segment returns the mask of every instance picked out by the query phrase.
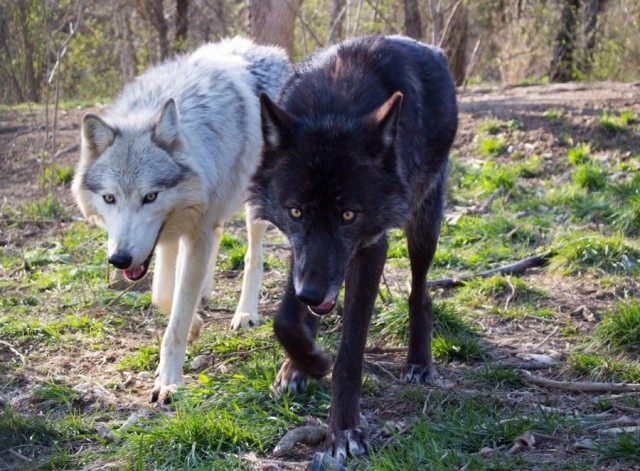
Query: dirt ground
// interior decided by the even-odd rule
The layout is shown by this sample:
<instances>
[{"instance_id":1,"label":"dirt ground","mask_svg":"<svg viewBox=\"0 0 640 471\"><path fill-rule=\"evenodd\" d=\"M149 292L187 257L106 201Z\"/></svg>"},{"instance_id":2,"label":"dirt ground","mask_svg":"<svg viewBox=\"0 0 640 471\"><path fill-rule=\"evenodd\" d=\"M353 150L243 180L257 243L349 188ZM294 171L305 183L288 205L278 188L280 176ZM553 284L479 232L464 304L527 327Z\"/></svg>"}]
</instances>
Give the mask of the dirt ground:
<instances>
[{"instance_id":1,"label":"dirt ground","mask_svg":"<svg viewBox=\"0 0 640 471\"><path fill-rule=\"evenodd\" d=\"M489 116L504 120L516 119L524 124L520 141L511 145L528 154L534 152L546 158L563 158L568 147L561 136L570 134L575 142L590 141L595 124L605 110L612 111L632 110L640 116L640 83L608 83L584 83L506 88L472 87L459 92L460 124L455 146L455 156L459 159L473 159L475 154L477 129L482 120ZM516 323L506 323L497 318L487 317L480 322L480 332L491 340L495 360L517 360L514 353L536 350L543 344L545 353L555 358L565 356L572 348L571 338L553 334L569 320L581 331L589 331L615 296L592 285L588 279L559 279L532 269L527 275L527 281L550 291L560 314L552 323L531 317ZM45 125L45 112L41 109L0 111L0 217L5 217L9 210L37 200L46 192L39 183L45 167L51 164L51 156L43 157L44 142L54 138L50 131L54 113L49 111L49 127ZM123 375L116 368L116 362L105 361L105 351L93 352L77 349L74 357L53 355L32 370L24 394L47 374L53 373L68 377L71 384L83 383L89 373L96 378ZM63 166L75 165L79 157L80 125L82 117L87 112L100 112L100 107L58 111L55 138L57 151L53 158L55 164ZM152 384L151 378L140 377L132 380L129 388L120 392L117 402L130 411L144 407ZM31 227L23 224L21 232L0 234L0 247L10 244L37 244L38 239L53 223L35 223ZM402 354L367 355L367 368L375 369L380 365L397 377L402 367ZM441 367L443 388L460 393L466 386L454 364L449 368ZM580 395L559 395L544 402L550 407L583 408L588 398ZM561 455L572 445L561 440L553 442L538 452L548 457ZM141 340L124 338L114 341L114 355L122 356L121 351L135 351ZM205 314L208 324L226 326L231 313L208 310ZM567 119L562 123L553 123L542 115L552 107L563 110ZM386 276L390 282L406 283L407 275L387 267ZM509 393L514 396L503 400L540 402L538 395ZM140 327L147 331L156 332L150 312L140 320ZM68 187L58 189L60 198L70 207L75 206ZM640 135L635 135L626 144L628 152L639 153ZM369 404L362 407L372 413L384 414L388 407L384 404ZM285 254L280 244L267 244L267 252L279 258ZM282 285L285 277L283 273L268 273L266 282ZM268 296L261 301L261 313L272 314L274 306ZM218 282L222 291L240 280L220 277ZM631 292L640 293L640 284L627 287ZM79 211L74 207L70 212L73 218L80 218ZM110 393L106 393L105 402L116 402ZM601 142L601 149L607 150L607 142ZM245 237L239 228L230 229Z\"/></svg>"}]
</instances>

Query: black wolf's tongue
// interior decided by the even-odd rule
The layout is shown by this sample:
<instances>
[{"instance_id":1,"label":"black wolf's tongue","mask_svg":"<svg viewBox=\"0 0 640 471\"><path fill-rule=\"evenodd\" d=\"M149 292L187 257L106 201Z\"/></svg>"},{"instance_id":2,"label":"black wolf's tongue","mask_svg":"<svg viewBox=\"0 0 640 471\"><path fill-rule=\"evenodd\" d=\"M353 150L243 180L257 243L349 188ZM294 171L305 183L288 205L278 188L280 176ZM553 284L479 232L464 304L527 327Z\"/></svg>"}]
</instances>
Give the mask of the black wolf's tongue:
<instances>
[{"instance_id":1,"label":"black wolf's tongue","mask_svg":"<svg viewBox=\"0 0 640 471\"><path fill-rule=\"evenodd\" d=\"M129 279L131 280L135 280L141 277L144 272L144 267L145 266L141 265L130 269L124 270L123 271L124 275Z\"/></svg>"},{"instance_id":2,"label":"black wolf's tongue","mask_svg":"<svg viewBox=\"0 0 640 471\"><path fill-rule=\"evenodd\" d=\"M309 309L314 313L320 315L324 315L329 313L332 312L336 304L337 296L333 299L327 302L317 306L309 306Z\"/></svg>"}]
</instances>

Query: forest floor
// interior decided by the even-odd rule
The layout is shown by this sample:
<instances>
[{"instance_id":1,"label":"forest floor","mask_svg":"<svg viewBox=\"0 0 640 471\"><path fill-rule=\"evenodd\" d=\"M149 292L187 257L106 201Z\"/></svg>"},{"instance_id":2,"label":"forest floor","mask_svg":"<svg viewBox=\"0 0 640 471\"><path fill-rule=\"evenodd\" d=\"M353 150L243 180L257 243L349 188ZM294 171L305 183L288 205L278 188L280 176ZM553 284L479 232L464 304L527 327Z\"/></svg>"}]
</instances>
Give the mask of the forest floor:
<instances>
[{"instance_id":1,"label":"forest floor","mask_svg":"<svg viewBox=\"0 0 640 471\"><path fill-rule=\"evenodd\" d=\"M391 231L389 256L370 332L361 409L369 428L374 452L365 460L349 460L349 469L640 469L640 303L640 244L640 83L576 83L507 88L471 87L459 93L460 125L452 157L447 215L430 280L459 277L501 267L538 255L538 265L514 274L499 274L432 289L437 326L433 347L440 379L432 386L405 385L400 380L405 352L409 271L406 244L400 231ZM267 232L265 273L260 302L261 326L235 333L228 328L239 295L245 235L241 216L230 222L223 240L213 297L200 311L208 327L188 351L184 388L171 406L153 407L148 402L166 315L151 307L147 281L123 291L108 288L104 232L84 223L68 188L79 153L80 123L84 112L101 112L101 106L58 110L54 158L43 153L54 113L37 106L0 109L0 469L306 469L321 444L299 444L277 457L273 449L288 429L326 422L330 397L329 378L310 384L308 392L296 397L275 397L269 389L282 360L282 351L271 334L271 321L284 285L289 250L286 241L273 227ZM334 355L340 332L340 310L322 324L322 344Z\"/></svg>"}]
</instances>

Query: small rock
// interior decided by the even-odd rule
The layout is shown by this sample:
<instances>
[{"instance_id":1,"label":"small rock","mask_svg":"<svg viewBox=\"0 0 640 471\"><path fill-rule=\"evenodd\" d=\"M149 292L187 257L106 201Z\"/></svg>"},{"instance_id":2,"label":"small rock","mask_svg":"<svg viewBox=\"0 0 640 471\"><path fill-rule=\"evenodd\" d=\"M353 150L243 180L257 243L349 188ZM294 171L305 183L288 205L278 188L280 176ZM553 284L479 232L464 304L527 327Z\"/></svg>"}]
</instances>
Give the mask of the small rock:
<instances>
[{"instance_id":1,"label":"small rock","mask_svg":"<svg viewBox=\"0 0 640 471\"><path fill-rule=\"evenodd\" d=\"M529 361L547 364L552 365L555 363L552 357L548 355L528 353L516 353L516 357L521 359L525 361Z\"/></svg>"},{"instance_id":2,"label":"small rock","mask_svg":"<svg viewBox=\"0 0 640 471\"><path fill-rule=\"evenodd\" d=\"M98 436L103 439L112 442L117 442L120 438L112 429L106 426L101 426L98 430Z\"/></svg>"},{"instance_id":3,"label":"small rock","mask_svg":"<svg viewBox=\"0 0 640 471\"><path fill-rule=\"evenodd\" d=\"M142 371L137 374L138 378L142 379L143 380L150 380L152 379L152 375L150 372L146 371Z\"/></svg>"},{"instance_id":4,"label":"small rock","mask_svg":"<svg viewBox=\"0 0 640 471\"><path fill-rule=\"evenodd\" d=\"M207 365L208 361L208 359L206 355L197 355L192 361L190 365L191 370L196 372L201 370Z\"/></svg>"}]
</instances>

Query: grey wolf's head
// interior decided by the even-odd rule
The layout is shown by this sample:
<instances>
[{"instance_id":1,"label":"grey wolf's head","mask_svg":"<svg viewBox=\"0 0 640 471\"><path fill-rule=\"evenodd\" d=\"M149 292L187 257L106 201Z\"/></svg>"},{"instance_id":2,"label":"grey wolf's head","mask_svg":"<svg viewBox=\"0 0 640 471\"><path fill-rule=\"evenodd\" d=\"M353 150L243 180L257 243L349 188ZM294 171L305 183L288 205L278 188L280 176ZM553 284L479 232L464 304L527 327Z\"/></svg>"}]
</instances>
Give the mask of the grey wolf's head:
<instances>
[{"instance_id":1,"label":"grey wolf's head","mask_svg":"<svg viewBox=\"0 0 640 471\"><path fill-rule=\"evenodd\" d=\"M271 222L287 235L292 247L292 273L296 296L318 314L326 314L332 310L345 277L349 260L358 248L374 243L388 228L402 226L408 217L406 189L398 174L395 145L402 95L398 92L367 116L349 116L318 113L311 118L295 116L269 99L264 93L261 97L262 126L264 143L262 161L252 179L249 189L249 201L255 217Z\"/></svg>"},{"instance_id":2,"label":"grey wolf's head","mask_svg":"<svg viewBox=\"0 0 640 471\"><path fill-rule=\"evenodd\" d=\"M109 263L123 270L126 277L132 280L140 279L146 274L156 244L171 213L181 208L200 204L202 199L199 181L184 159L188 143L181 137L177 107L173 99L169 99L155 116L130 115L109 123L94 114L87 114L83 119L81 157L73 184L73 192L84 216L106 228L108 235L108 251Z\"/></svg>"}]
</instances>

